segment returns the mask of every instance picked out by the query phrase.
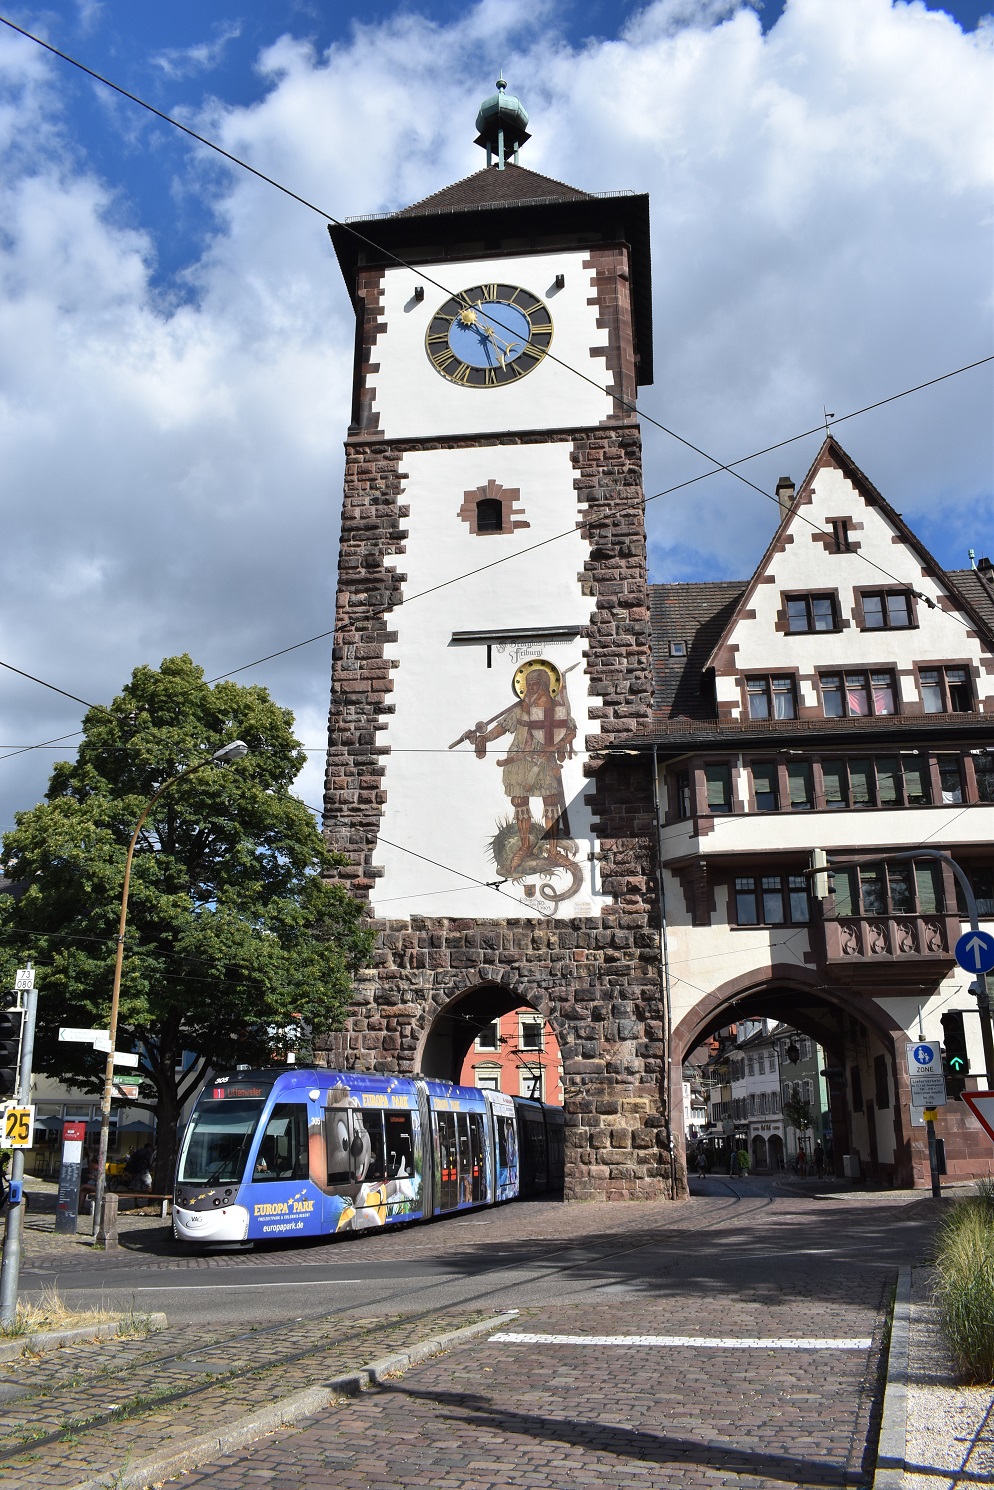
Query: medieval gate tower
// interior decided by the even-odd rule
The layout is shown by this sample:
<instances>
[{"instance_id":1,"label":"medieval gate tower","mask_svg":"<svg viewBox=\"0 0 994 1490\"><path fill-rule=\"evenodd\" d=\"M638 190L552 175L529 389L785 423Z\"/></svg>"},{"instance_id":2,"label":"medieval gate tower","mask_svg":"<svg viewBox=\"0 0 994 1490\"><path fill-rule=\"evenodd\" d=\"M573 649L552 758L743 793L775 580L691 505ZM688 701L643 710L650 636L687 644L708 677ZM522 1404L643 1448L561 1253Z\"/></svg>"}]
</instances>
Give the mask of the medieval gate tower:
<instances>
[{"instance_id":1,"label":"medieval gate tower","mask_svg":"<svg viewBox=\"0 0 994 1490\"><path fill-rule=\"evenodd\" d=\"M541 1012L562 1048L567 1116L567 1198L655 1198L672 1192L673 1168L665 1106L666 1021L659 961L659 916L651 777L644 764L611 748L651 721L652 686L639 428L630 404L652 375L648 198L628 193L589 194L519 166L528 117L501 80L476 121L487 167L405 210L330 229L357 316L353 407L347 442L325 804L328 838L348 861L341 878L369 904L378 938L374 965L360 980L348 1022L327 1058L354 1068L454 1077L481 1024L524 1003Z\"/></svg>"}]
</instances>

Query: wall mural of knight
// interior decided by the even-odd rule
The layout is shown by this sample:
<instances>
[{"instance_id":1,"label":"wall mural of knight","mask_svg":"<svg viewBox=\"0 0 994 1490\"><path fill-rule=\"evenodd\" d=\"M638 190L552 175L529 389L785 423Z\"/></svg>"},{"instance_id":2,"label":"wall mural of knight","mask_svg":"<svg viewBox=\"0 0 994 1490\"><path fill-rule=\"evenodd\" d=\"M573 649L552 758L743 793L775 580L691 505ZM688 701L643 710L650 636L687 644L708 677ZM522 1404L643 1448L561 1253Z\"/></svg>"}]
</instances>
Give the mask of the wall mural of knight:
<instances>
[{"instance_id":1,"label":"wall mural of knight","mask_svg":"<svg viewBox=\"0 0 994 1490\"><path fill-rule=\"evenodd\" d=\"M503 788L514 810L512 817L498 823L490 845L493 860L503 878L522 884L526 897L537 895L551 907L576 895L583 884L582 871L576 861L578 845L571 835L562 777L562 763L573 756L577 727L571 711L566 682L566 673L544 658L529 658L515 670L511 684L516 701L487 720L478 722L449 746L450 750L469 741L479 760L486 760L488 744L510 734L512 738L505 756L495 762L502 771ZM534 819L531 805L534 798L541 798L542 821Z\"/></svg>"}]
</instances>

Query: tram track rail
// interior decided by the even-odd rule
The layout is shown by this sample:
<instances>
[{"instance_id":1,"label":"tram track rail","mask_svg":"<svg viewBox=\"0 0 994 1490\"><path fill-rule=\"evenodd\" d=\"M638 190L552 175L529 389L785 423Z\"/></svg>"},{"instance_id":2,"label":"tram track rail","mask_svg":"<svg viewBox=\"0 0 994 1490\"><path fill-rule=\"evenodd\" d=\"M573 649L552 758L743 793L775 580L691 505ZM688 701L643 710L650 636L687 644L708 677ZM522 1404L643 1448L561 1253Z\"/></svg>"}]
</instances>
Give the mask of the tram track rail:
<instances>
[{"instance_id":1,"label":"tram track rail","mask_svg":"<svg viewBox=\"0 0 994 1490\"><path fill-rule=\"evenodd\" d=\"M316 1347L312 1341L302 1349L285 1352L273 1358L221 1371L206 1363L203 1375L194 1378L189 1385L166 1391L137 1389L110 1408L84 1415L68 1414L57 1428L45 1433L16 1427L0 1437L0 1464L7 1464L28 1452L33 1453L114 1423L124 1422L177 1404L194 1402L218 1387L229 1388L234 1381L284 1373L308 1359L315 1363L315 1384L320 1384L320 1357L328 1357L347 1341L355 1346L385 1333L382 1318L364 1328L350 1321L347 1329ZM664 1248L668 1237L689 1232L711 1231L727 1223L728 1214L742 1206L748 1216L756 1215L774 1202L771 1196L744 1197L734 1192L708 1220L688 1215L622 1248L604 1245L547 1269L533 1254L489 1268L485 1276L489 1281L505 1273L532 1272L545 1279L632 1255L651 1246ZM194 1357L231 1348L246 1340L259 1341L306 1321L295 1318L228 1335L211 1342L200 1341L166 1352L132 1357L98 1373L102 1381L128 1376L149 1379ZM503 1283L488 1282L486 1287L446 1305L434 1305L393 1319L387 1329L412 1326L443 1314L500 1312L499 1296L522 1285L518 1276ZM438 1279L429 1279L418 1288L399 1288L377 1299L375 1309L388 1315L391 1304L438 1284ZM18 1407L44 1396L51 1400L81 1389L79 1382L60 1387L41 1388L18 1399ZM320 1321L336 1320L358 1312L353 1302L317 1315ZM551 1247L544 1255L553 1258L578 1249L583 1244L572 1240Z\"/></svg>"}]
</instances>

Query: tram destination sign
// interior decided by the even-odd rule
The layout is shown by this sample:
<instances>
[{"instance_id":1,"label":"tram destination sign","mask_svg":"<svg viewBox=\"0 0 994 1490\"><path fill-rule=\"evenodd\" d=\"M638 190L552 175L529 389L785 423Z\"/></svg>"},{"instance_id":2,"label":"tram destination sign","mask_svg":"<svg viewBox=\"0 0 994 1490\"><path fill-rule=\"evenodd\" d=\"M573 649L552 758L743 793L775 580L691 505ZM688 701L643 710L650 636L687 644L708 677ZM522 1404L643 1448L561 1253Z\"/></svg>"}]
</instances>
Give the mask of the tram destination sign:
<instances>
[{"instance_id":1,"label":"tram destination sign","mask_svg":"<svg viewBox=\"0 0 994 1490\"><path fill-rule=\"evenodd\" d=\"M920 1041L908 1047L907 1056L911 1094L911 1102L914 1107L933 1108L946 1105L947 1100L944 1076L941 1065L941 1051L938 1045Z\"/></svg>"}]
</instances>

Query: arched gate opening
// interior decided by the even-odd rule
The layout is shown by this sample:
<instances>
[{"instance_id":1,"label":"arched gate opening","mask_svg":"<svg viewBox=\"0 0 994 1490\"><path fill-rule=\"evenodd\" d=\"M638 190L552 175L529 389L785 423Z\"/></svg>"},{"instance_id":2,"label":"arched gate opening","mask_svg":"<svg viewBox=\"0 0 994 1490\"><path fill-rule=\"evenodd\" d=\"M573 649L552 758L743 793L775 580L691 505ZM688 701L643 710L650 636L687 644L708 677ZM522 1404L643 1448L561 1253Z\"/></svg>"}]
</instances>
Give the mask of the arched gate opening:
<instances>
[{"instance_id":1,"label":"arched gate opening","mask_svg":"<svg viewBox=\"0 0 994 1490\"><path fill-rule=\"evenodd\" d=\"M826 1063L821 1073L826 1080L833 1139L830 1169L838 1176L861 1177L883 1185L910 1186L913 1182L910 1125L908 1121L907 1080L898 1056L898 1040L904 1034L878 1002L826 984L813 972L795 967L766 969L760 976L732 980L704 996L674 1027L672 1049L673 1115L682 1122L683 1063L705 1040L734 1023L766 1020L800 1031L825 1052ZM766 1138L763 1144L765 1167L781 1168L785 1161L783 1141ZM755 1163L761 1150L755 1144L750 1156ZM680 1134L678 1142L682 1151L686 1135Z\"/></svg>"}]
</instances>

